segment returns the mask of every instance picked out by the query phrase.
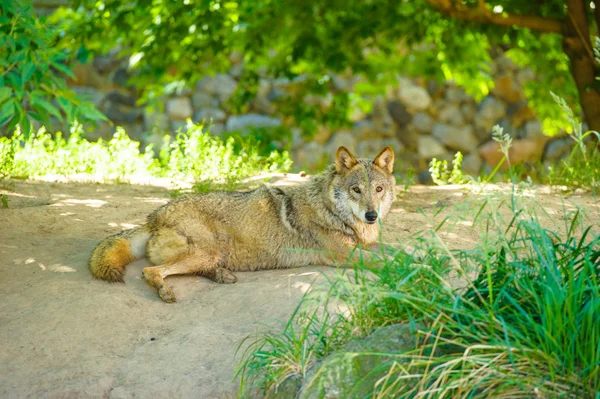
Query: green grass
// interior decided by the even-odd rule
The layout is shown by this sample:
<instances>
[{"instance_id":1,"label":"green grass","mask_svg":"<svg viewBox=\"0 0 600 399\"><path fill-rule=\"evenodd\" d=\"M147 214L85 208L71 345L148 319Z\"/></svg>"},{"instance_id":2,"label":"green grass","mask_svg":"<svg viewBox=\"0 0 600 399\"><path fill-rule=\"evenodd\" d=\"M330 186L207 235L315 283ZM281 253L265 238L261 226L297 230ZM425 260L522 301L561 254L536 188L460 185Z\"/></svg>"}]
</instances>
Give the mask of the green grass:
<instances>
[{"instance_id":1,"label":"green grass","mask_svg":"<svg viewBox=\"0 0 600 399\"><path fill-rule=\"evenodd\" d=\"M509 200L498 205L510 209L513 216L506 220L499 216L497 204L485 200L474 212L474 221L484 232L481 242L471 250L449 250L440 236L441 229L452 222L446 218L433 229L420 235L413 250L409 252L391 249L389 254L373 264L357 263L351 272L341 272L329 281L329 291L308 294L283 328L271 330L253 341L242 357L239 368L242 384L241 393L248 392L249 386L268 393L292 375L306 376L306 372L320 360L354 337L365 336L378 327L398 323L410 323L421 326L415 349L400 355L385 354L387 374L373 389L373 398L426 398L555 397L594 398L600 390L600 237L593 235L590 227L584 228L584 217L579 211L565 217L565 227L560 232L542 228L534 207L527 206L514 191ZM463 282L458 288L449 283L458 278ZM332 303L344 311L331 313ZM390 356L397 361L388 362Z\"/></svg>"},{"instance_id":2,"label":"green grass","mask_svg":"<svg viewBox=\"0 0 600 399\"><path fill-rule=\"evenodd\" d=\"M42 128L26 140L17 130L11 138L0 138L0 178L40 178L46 176L58 176L105 182L124 182L147 181L160 177L196 181L198 191L217 188L235 189L244 178L262 173L289 170L291 161L287 152L271 151L267 153L259 151L260 142L231 137L225 140L213 136L201 125L189 124L186 131L179 131L175 137L166 136L156 158L151 147L141 151L139 142L130 139L124 129L118 128L113 137L107 141L100 139L96 142L86 140L82 126L77 124L72 127L67 139L61 133L52 136Z\"/></svg>"}]
</instances>

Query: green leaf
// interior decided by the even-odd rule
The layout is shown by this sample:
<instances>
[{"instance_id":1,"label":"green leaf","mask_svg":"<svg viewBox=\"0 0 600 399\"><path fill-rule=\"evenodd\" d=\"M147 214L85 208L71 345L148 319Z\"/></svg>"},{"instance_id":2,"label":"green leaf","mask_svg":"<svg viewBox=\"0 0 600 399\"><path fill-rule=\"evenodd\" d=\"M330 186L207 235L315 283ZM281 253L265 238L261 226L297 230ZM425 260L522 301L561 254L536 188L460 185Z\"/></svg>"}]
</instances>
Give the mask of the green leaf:
<instances>
[{"instance_id":1,"label":"green leaf","mask_svg":"<svg viewBox=\"0 0 600 399\"><path fill-rule=\"evenodd\" d=\"M1 124L5 123L11 118L12 118L16 111L15 110L15 104L16 104L14 99L10 99L0 107L0 118Z\"/></svg>"},{"instance_id":2,"label":"green leaf","mask_svg":"<svg viewBox=\"0 0 600 399\"><path fill-rule=\"evenodd\" d=\"M102 112L98 111L92 103L88 101L85 101L80 104L79 109L82 115L87 118L89 119L96 120L108 120L108 119Z\"/></svg>"},{"instance_id":3,"label":"green leaf","mask_svg":"<svg viewBox=\"0 0 600 399\"><path fill-rule=\"evenodd\" d=\"M0 87L0 105L6 101L11 95L12 93L12 89L8 87Z\"/></svg>"},{"instance_id":4,"label":"green leaf","mask_svg":"<svg viewBox=\"0 0 600 399\"><path fill-rule=\"evenodd\" d=\"M26 114L22 116L20 123L21 131L24 135L25 139L28 139L31 133L32 126L30 121L27 115Z\"/></svg>"},{"instance_id":5,"label":"green leaf","mask_svg":"<svg viewBox=\"0 0 600 399\"><path fill-rule=\"evenodd\" d=\"M71 71L71 69L66 66L65 65L58 62L54 62L53 61L52 66L57 69L64 74L72 78L72 79L76 79L76 78L75 74Z\"/></svg>"},{"instance_id":6,"label":"green leaf","mask_svg":"<svg viewBox=\"0 0 600 399\"><path fill-rule=\"evenodd\" d=\"M31 104L35 106L36 105L41 107L45 110L50 114L62 120L62 115L61 115L59 110L45 99L41 97L36 96L32 96L31 99Z\"/></svg>"},{"instance_id":7,"label":"green leaf","mask_svg":"<svg viewBox=\"0 0 600 399\"><path fill-rule=\"evenodd\" d=\"M35 71L36 69L36 65L31 62L27 62L23 67L21 74L22 85L23 84L25 84L31 77Z\"/></svg>"}]
</instances>

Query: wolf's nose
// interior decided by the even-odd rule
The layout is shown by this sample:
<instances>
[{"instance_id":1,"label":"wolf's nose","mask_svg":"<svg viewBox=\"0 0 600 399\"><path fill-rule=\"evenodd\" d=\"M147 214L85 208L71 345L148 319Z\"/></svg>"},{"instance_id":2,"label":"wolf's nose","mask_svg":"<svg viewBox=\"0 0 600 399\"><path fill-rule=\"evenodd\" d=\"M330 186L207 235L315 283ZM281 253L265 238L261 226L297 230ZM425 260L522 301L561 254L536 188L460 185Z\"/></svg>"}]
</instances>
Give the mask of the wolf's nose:
<instances>
[{"instance_id":1,"label":"wolf's nose","mask_svg":"<svg viewBox=\"0 0 600 399\"><path fill-rule=\"evenodd\" d=\"M378 216L376 211L368 211L370 212L366 212L365 217L369 222L373 222L377 219L377 215Z\"/></svg>"}]
</instances>

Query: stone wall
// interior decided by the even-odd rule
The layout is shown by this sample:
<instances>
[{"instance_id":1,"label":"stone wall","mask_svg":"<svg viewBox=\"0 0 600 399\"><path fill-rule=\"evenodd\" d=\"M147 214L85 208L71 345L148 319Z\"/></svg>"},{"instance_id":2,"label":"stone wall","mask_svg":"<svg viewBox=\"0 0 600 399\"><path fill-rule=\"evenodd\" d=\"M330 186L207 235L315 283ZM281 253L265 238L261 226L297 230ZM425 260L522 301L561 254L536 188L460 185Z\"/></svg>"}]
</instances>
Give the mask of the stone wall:
<instances>
[{"instance_id":1,"label":"stone wall","mask_svg":"<svg viewBox=\"0 0 600 399\"><path fill-rule=\"evenodd\" d=\"M69 86L79 93L88 95L98 107L107 115L114 125L104 124L87 135L91 139L111 137L116 125L123 126L131 136L145 144L152 143L159 144L164 132L174 133L189 118L196 122L212 120L212 134L219 134L229 131L246 131L251 127L266 127L287 126L293 133L291 148L296 167L311 170L318 169L330 160L338 146L344 145L361 156L373 156L386 145L393 146L401 165L414 167L417 172L426 172L431 158L451 160L457 150L465 155L463 166L466 172L476 174L487 165L495 166L502 156L490 136L492 127L497 123L514 138L511 161L537 162L543 160L544 150L549 139L542 133L542 125L528 105L522 90L524 84L535 76L527 69L520 69L500 52L494 60L495 89L479 103L450 81L442 85L421 78L411 79L399 76L396 84L388 86L386 94L372 97L372 112L364 114L358 109L354 110L350 127L334 131L324 126L319 127L311 140L307 140L292 119L280 117L277 111L277 99L287 92L293 91L297 83L284 79L261 78L257 98L251 103L246 114L238 115L231 113L227 103L237 88L243 65L240 56L231 56L231 68L228 73L205 77L197 83L194 89L164 98L164 111L148 113L141 107L136 106L138 95L136 88L127 88L128 74L125 60L116 60L109 55L96 58L93 63L74 67L77 80L69 81ZM331 75L332 90L352 90L359 77ZM325 109L331 104L331 96L309 96L306 100ZM559 156L562 150L558 147L552 154Z\"/></svg>"}]
</instances>

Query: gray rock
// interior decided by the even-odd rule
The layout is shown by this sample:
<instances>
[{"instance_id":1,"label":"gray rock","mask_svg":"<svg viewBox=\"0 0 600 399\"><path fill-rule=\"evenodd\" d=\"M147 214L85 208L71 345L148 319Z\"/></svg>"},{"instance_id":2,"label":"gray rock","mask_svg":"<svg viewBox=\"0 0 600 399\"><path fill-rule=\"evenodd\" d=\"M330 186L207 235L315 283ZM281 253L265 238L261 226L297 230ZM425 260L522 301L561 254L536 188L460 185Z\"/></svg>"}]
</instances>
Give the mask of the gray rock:
<instances>
[{"instance_id":1,"label":"gray rock","mask_svg":"<svg viewBox=\"0 0 600 399\"><path fill-rule=\"evenodd\" d=\"M519 85L523 86L527 83L531 81L535 80L536 77L534 71L527 67L523 69L522 69L517 72L516 78Z\"/></svg>"},{"instance_id":2,"label":"gray rock","mask_svg":"<svg viewBox=\"0 0 600 399\"><path fill-rule=\"evenodd\" d=\"M227 118L227 114L222 110L218 108L205 108L198 111L194 114L194 122L200 122L204 120L207 122L211 120L215 122L223 122Z\"/></svg>"},{"instance_id":3,"label":"gray rock","mask_svg":"<svg viewBox=\"0 0 600 399\"><path fill-rule=\"evenodd\" d=\"M362 120L354 124L353 128L353 132L355 136L356 136L358 140L361 140L378 137L378 131L374 123L368 120Z\"/></svg>"},{"instance_id":4,"label":"gray rock","mask_svg":"<svg viewBox=\"0 0 600 399\"><path fill-rule=\"evenodd\" d=\"M96 108L99 108L101 104L105 98L105 94L91 87L78 86L70 88L84 99L93 103Z\"/></svg>"},{"instance_id":5,"label":"gray rock","mask_svg":"<svg viewBox=\"0 0 600 399\"><path fill-rule=\"evenodd\" d=\"M465 101L470 100L471 98L464 90L463 88L455 86L450 86L446 88L446 90L445 97L448 102L455 103L461 103Z\"/></svg>"},{"instance_id":6,"label":"gray rock","mask_svg":"<svg viewBox=\"0 0 600 399\"><path fill-rule=\"evenodd\" d=\"M476 112L476 110L475 106L471 103L463 103L465 104L461 104L460 109L464 119L465 119L465 122L469 123L473 122L474 117Z\"/></svg>"},{"instance_id":7,"label":"gray rock","mask_svg":"<svg viewBox=\"0 0 600 399\"><path fill-rule=\"evenodd\" d=\"M390 137L394 136L395 131L394 126L394 122L388 111L387 105L383 96L377 96L373 103L373 109L371 115L371 120L374 126L377 131L377 135L380 136Z\"/></svg>"},{"instance_id":8,"label":"gray rock","mask_svg":"<svg viewBox=\"0 0 600 399\"><path fill-rule=\"evenodd\" d=\"M227 121L226 126L227 131L240 131L245 132L248 128L253 127L276 127L281 125L281 120L277 118L267 116L258 114L247 114L243 115L238 115L230 116Z\"/></svg>"},{"instance_id":9,"label":"gray rock","mask_svg":"<svg viewBox=\"0 0 600 399\"><path fill-rule=\"evenodd\" d=\"M544 162L552 163L569 155L572 151L574 147L575 143L570 137L565 137L552 140L548 142L545 148L544 155Z\"/></svg>"},{"instance_id":10,"label":"gray rock","mask_svg":"<svg viewBox=\"0 0 600 399\"><path fill-rule=\"evenodd\" d=\"M475 116L474 121L477 137L481 140L483 140L490 136L492 127L501 119L506 115L506 108L503 102L493 97L487 96L481 103L478 111Z\"/></svg>"},{"instance_id":11,"label":"gray rock","mask_svg":"<svg viewBox=\"0 0 600 399\"><path fill-rule=\"evenodd\" d=\"M404 150L404 146L398 139L394 138L382 138L378 139L372 139L359 142L356 148L356 156L360 157L373 158L379 154L385 147L390 146L394 151L397 154Z\"/></svg>"},{"instance_id":12,"label":"gray rock","mask_svg":"<svg viewBox=\"0 0 600 399\"><path fill-rule=\"evenodd\" d=\"M209 94L202 92L196 92L192 94L191 100L192 104L194 110L199 110L204 108L217 107L219 103L218 99Z\"/></svg>"},{"instance_id":13,"label":"gray rock","mask_svg":"<svg viewBox=\"0 0 600 399\"><path fill-rule=\"evenodd\" d=\"M482 164L482 160L480 156L475 152L467 155L463 158L462 167L463 172L468 175L475 177L479 176L481 170Z\"/></svg>"},{"instance_id":14,"label":"gray rock","mask_svg":"<svg viewBox=\"0 0 600 399\"><path fill-rule=\"evenodd\" d=\"M452 150L460 151L464 154L468 153L476 149L478 141L474 134L473 129L471 125L466 125L459 127L437 123L433 127L432 132L433 136Z\"/></svg>"},{"instance_id":15,"label":"gray rock","mask_svg":"<svg viewBox=\"0 0 600 399\"><path fill-rule=\"evenodd\" d=\"M341 146L345 146L350 152L355 153L356 149L357 141L354 135L350 132L345 130L341 130L334 133L331 138L327 146L327 151L330 155L330 159L334 160L337 149Z\"/></svg>"},{"instance_id":16,"label":"gray rock","mask_svg":"<svg viewBox=\"0 0 600 399\"><path fill-rule=\"evenodd\" d=\"M407 125L412 121L413 117L412 115L400 101L395 100L388 102L387 106L389 114L395 123L399 126L403 126Z\"/></svg>"},{"instance_id":17,"label":"gray rock","mask_svg":"<svg viewBox=\"0 0 600 399\"><path fill-rule=\"evenodd\" d=\"M532 138L532 139L545 137L543 130L541 121L537 120L532 120L534 121L528 121L525 125L524 130L525 128L525 137L528 138Z\"/></svg>"},{"instance_id":18,"label":"gray rock","mask_svg":"<svg viewBox=\"0 0 600 399\"><path fill-rule=\"evenodd\" d=\"M412 122L415 129L420 132L430 134L432 129L434 121L432 117L428 114L424 112L419 112L415 114Z\"/></svg>"},{"instance_id":19,"label":"gray rock","mask_svg":"<svg viewBox=\"0 0 600 399\"><path fill-rule=\"evenodd\" d=\"M180 121L184 121L188 118L192 118L193 111L191 101L188 97L175 97L168 100L166 104L166 110L167 114L171 119Z\"/></svg>"},{"instance_id":20,"label":"gray rock","mask_svg":"<svg viewBox=\"0 0 600 399\"><path fill-rule=\"evenodd\" d=\"M146 112L145 110L143 117L144 123L144 127L146 131L151 132L163 133L170 130L170 123L168 115L166 113L154 112Z\"/></svg>"},{"instance_id":21,"label":"gray rock","mask_svg":"<svg viewBox=\"0 0 600 399\"><path fill-rule=\"evenodd\" d=\"M226 74L217 74L213 76L205 76L202 80L197 83L196 90L197 91L203 92L214 95L219 98L222 103L228 101L237 88L237 82L230 76Z\"/></svg>"},{"instance_id":22,"label":"gray rock","mask_svg":"<svg viewBox=\"0 0 600 399\"><path fill-rule=\"evenodd\" d=\"M440 121L444 123L448 123L457 126L461 126L465 124L465 119L462 114L458 105L453 103L450 103L440 110L438 117Z\"/></svg>"},{"instance_id":23,"label":"gray rock","mask_svg":"<svg viewBox=\"0 0 600 399\"><path fill-rule=\"evenodd\" d=\"M431 104L432 100L427 90L419 86L413 85L401 85L399 91L399 97L402 102L410 109L419 110L424 110L428 108Z\"/></svg>"},{"instance_id":24,"label":"gray rock","mask_svg":"<svg viewBox=\"0 0 600 399\"><path fill-rule=\"evenodd\" d=\"M292 158L296 166L297 164L300 168L309 172L316 172L320 171L329 164L329 155L324 145L314 142L309 142L304 145L295 151Z\"/></svg>"},{"instance_id":25,"label":"gray rock","mask_svg":"<svg viewBox=\"0 0 600 399\"><path fill-rule=\"evenodd\" d=\"M394 361L402 362L402 359L394 355L403 353L414 348L416 343L414 331L406 324L397 324L379 328L365 338L352 340L337 351L328 356L309 370L297 396L300 399L335 399L355 398L369 397L375 384L388 371L381 364Z\"/></svg>"},{"instance_id":26,"label":"gray rock","mask_svg":"<svg viewBox=\"0 0 600 399\"><path fill-rule=\"evenodd\" d=\"M417 144L418 153L422 159L426 159L428 160L432 158L441 156L445 153L445 149L439 140L431 136L419 136Z\"/></svg>"},{"instance_id":27,"label":"gray rock","mask_svg":"<svg viewBox=\"0 0 600 399\"><path fill-rule=\"evenodd\" d=\"M225 124L221 123L215 123L208 126L211 135L218 136L222 135L226 130L225 128Z\"/></svg>"}]
</instances>

